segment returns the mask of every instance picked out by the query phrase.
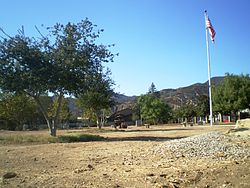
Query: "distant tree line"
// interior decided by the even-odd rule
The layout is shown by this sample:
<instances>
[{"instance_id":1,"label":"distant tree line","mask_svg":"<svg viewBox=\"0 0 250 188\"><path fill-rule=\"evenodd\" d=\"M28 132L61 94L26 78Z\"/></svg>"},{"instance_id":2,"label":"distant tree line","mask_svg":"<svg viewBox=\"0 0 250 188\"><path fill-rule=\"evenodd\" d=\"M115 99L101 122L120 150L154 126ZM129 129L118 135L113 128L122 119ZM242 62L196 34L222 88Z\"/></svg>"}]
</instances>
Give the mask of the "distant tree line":
<instances>
[{"instance_id":1,"label":"distant tree line","mask_svg":"<svg viewBox=\"0 0 250 188\"><path fill-rule=\"evenodd\" d=\"M180 123L181 122L197 122L200 120L208 120L209 113L209 99L207 95L203 95L197 96L197 103L188 103L183 105L178 108L172 110L164 101L160 99L160 93L156 89L154 83L152 83L147 94L139 96L136 103L134 107L134 119L140 119L145 121L143 122L154 124L172 122ZM248 74L237 75L226 73L226 75L221 83L217 86L212 88L212 93L213 111L214 115L221 115L220 121L223 121L223 115L230 115L232 114L235 118L235 122L238 118L238 112L246 109L250 109L250 78ZM200 119L196 118L200 117Z\"/></svg>"},{"instance_id":2,"label":"distant tree line","mask_svg":"<svg viewBox=\"0 0 250 188\"><path fill-rule=\"evenodd\" d=\"M221 83L217 86L212 88L212 94L213 114L216 115L220 114L222 119L220 120L223 121L223 115L230 115L232 114L235 118L235 122L239 118L237 113L241 110L250 109L250 78L248 74L244 75L245 74L237 75L226 73L226 75ZM182 120L191 121L196 117L202 117L204 118L209 116L209 100L207 95L201 95L203 96L198 96L197 100L197 104L186 104L177 109L173 111L173 119L176 120L180 117Z\"/></svg>"},{"instance_id":3,"label":"distant tree line","mask_svg":"<svg viewBox=\"0 0 250 188\"><path fill-rule=\"evenodd\" d=\"M39 125L47 124L43 116L40 112L39 108L36 102L30 97L24 94L6 93L2 93L0 97L0 129L15 130L25 130L23 129L35 130L39 129ZM63 97L61 111L59 115L59 123L61 124L72 121L77 117L70 113L68 105L68 100ZM57 99L52 97L46 96L41 96L41 100L47 112L49 117L52 117L55 112L57 104Z\"/></svg>"}]
</instances>

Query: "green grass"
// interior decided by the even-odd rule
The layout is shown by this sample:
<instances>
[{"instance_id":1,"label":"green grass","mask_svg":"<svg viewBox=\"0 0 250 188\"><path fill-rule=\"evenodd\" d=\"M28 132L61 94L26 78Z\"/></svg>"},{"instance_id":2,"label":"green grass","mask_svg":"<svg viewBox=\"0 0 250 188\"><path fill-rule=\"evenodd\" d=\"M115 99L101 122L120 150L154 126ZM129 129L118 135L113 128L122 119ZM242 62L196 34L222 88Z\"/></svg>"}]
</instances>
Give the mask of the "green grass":
<instances>
[{"instance_id":1,"label":"green grass","mask_svg":"<svg viewBox=\"0 0 250 188\"><path fill-rule=\"evenodd\" d=\"M12 135L0 135L0 144L38 144L57 143L64 143L81 142L98 141L103 140L106 138L97 135L85 134L81 134L71 133L73 134L69 134L61 135L56 137L52 137L45 135L16 135L18 134Z\"/></svg>"}]
</instances>

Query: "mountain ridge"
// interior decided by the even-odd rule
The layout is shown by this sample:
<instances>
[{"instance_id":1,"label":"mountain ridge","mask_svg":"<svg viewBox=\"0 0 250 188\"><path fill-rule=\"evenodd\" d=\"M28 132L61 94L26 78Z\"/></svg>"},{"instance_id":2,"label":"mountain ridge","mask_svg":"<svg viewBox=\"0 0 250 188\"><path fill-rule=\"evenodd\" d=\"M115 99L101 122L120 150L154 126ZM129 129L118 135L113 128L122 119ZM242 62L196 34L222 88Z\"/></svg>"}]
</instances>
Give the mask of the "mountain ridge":
<instances>
[{"instance_id":1,"label":"mountain ridge","mask_svg":"<svg viewBox=\"0 0 250 188\"><path fill-rule=\"evenodd\" d=\"M188 103L196 104L197 102L197 97L203 95L207 95L208 97L208 81L207 81L203 83L195 83L188 86L176 88L176 89L169 88L167 89L163 89L157 92L160 94L160 98L167 103L174 109ZM125 108L132 107L133 105L136 101L137 96L127 96L123 94L116 93L114 98L119 105L118 106L119 109L123 109ZM211 78L212 87L213 86L215 87L220 84L224 78L224 76L217 76L219 77L215 77Z\"/></svg>"},{"instance_id":2,"label":"mountain ridge","mask_svg":"<svg viewBox=\"0 0 250 188\"><path fill-rule=\"evenodd\" d=\"M197 102L197 97L201 95L207 95L208 97L208 81L204 82L206 83L196 83L185 87L181 87L174 89L171 88L165 89L158 91L160 98L167 103L168 103L171 108L175 109L183 105L188 104L196 104ZM136 102L138 96L127 96L123 94L115 93L114 94L114 99L117 104L115 108L114 107L114 111L118 111L127 108L133 108L133 107ZM69 104L69 110L72 114L76 116L80 116L83 112L83 110L78 107L76 103L76 99L70 98L68 98ZM221 83L224 78L225 77L213 77L212 79L211 77L212 86L216 86Z\"/></svg>"}]
</instances>

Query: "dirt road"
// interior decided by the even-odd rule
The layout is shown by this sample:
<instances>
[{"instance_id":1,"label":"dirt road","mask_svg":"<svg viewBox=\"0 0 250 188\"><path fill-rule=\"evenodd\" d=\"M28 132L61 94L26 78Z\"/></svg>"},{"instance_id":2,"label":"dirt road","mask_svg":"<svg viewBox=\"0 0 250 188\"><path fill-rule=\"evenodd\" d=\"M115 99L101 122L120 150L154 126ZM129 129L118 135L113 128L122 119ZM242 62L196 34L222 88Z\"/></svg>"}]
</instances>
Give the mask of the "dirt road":
<instances>
[{"instance_id":1,"label":"dirt road","mask_svg":"<svg viewBox=\"0 0 250 188\"><path fill-rule=\"evenodd\" d=\"M216 126L212 127L206 126L191 127L169 126L154 126L148 129L144 128L131 127L127 130L113 131L109 131L98 134L109 139L104 141L75 143L64 143L33 145L4 145L0 146L0 176L1 177L0 187L90 187L109 187L113 188L124 187L163 187L224 187L250 187L250 159L247 155L243 158L236 159L228 157L224 159L219 156L216 158L192 158L184 156L175 156L168 150L164 151L164 154L156 152L162 145L172 140L176 140L213 131L218 131L224 133L233 127L226 126ZM230 139L231 141L245 148L250 149L250 139L238 140ZM12 172L14 177L8 178L2 177L8 172ZM94 130L74 130L79 132L81 131L94 133Z\"/></svg>"}]
</instances>

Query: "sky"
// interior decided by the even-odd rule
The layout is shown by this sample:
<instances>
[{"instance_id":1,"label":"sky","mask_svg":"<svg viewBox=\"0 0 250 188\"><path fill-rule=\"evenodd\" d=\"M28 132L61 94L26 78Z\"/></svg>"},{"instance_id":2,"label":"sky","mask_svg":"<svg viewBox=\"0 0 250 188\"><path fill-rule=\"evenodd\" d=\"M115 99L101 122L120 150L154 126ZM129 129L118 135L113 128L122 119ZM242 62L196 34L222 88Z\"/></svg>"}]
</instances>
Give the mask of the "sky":
<instances>
[{"instance_id":1,"label":"sky","mask_svg":"<svg viewBox=\"0 0 250 188\"><path fill-rule=\"evenodd\" d=\"M65 24L69 22L77 23L86 18L87 18L100 29L105 29L99 40L103 45L114 44L116 46L110 49L113 54L119 53L119 56L115 57L114 61L104 65L110 68L112 73L111 77L115 82L115 91L129 96L145 94L153 81L157 90L184 87L196 83L202 83L208 80L205 25L204 16L204 10L207 10L209 17L216 32L215 41L215 45L210 42L211 70L211 77L220 76L224 76L226 72L237 74L250 74L250 0L153 0L35 0L1 0L0 25L8 34L13 35L17 34L17 30L24 26L25 34L29 36L37 36L36 26L41 29L41 25L48 26L52 26L57 23Z\"/></svg>"}]
</instances>

